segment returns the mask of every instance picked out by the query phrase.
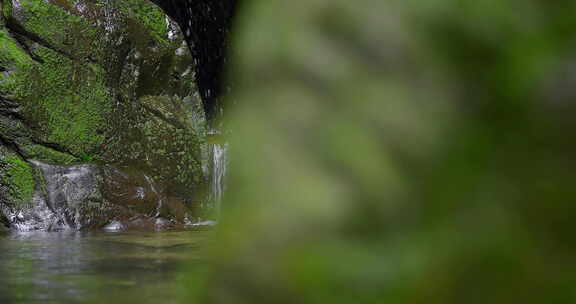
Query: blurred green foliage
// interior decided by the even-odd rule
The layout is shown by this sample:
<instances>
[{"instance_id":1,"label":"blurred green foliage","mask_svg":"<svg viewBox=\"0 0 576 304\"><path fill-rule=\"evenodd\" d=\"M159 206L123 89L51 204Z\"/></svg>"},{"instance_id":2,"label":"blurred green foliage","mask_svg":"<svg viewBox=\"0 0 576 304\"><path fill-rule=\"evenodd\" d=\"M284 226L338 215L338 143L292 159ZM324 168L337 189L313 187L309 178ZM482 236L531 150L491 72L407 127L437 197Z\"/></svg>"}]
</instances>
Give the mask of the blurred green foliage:
<instances>
[{"instance_id":1,"label":"blurred green foliage","mask_svg":"<svg viewBox=\"0 0 576 304\"><path fill-rule=\"evenodd\" d=\"M208 270L189 274L186 282L190 298L209 303L576 303L573 231L575 154L576 40L576 3L571 1L513 0L355 1L333 0L279 1L245 1L234 34L235 50L230 81L234 88L226 122L231 134L231 173L218 244Z\"/></svg>"}]
</instances>

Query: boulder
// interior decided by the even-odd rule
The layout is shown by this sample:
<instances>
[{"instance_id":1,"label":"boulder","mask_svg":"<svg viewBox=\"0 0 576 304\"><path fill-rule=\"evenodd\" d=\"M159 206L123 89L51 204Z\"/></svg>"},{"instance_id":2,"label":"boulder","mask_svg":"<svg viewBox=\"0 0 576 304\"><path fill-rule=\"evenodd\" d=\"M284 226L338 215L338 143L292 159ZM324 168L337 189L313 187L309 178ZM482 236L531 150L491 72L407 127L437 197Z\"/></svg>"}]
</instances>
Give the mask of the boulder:
<instances>
[{"instance_id":1,"label":"boulder","mask_svg":"<svg viewBox=\"0 0 576 304\"><path fill-rule=\"evenodd\" d=\"M2 0L0 19L0 207L4 225L18 229L75 229L103 227L111 223L136 218L163 218L160 222L176 224L195 218L207 178L202 169L206 151L206 124L198 91L194 83L195 71L194 62L178 26L158 8L146 0L113 1L21 0Z\"/></svg>"}]
</instances>

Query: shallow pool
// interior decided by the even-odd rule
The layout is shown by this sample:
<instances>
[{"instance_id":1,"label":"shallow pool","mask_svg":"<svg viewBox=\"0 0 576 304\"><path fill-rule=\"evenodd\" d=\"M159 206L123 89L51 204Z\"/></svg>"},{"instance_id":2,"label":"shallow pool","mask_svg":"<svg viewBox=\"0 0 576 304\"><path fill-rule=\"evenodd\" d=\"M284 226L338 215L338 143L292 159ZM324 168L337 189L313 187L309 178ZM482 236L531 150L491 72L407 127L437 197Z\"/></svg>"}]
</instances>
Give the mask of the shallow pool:
<instances>
[{"instance_id":1,"label":"shallow pool","mask_svg":"<svg viewBox=\"0 0 576 304\"><path fill-rule=\"evenodd\" d=\"M176 232L33 232L0 235L0 303L168 303L177 303L181 285L179 281L184 268L203 264L202 251L209 239L210 231L180 231Z\"/></svg>"}]
</instances>

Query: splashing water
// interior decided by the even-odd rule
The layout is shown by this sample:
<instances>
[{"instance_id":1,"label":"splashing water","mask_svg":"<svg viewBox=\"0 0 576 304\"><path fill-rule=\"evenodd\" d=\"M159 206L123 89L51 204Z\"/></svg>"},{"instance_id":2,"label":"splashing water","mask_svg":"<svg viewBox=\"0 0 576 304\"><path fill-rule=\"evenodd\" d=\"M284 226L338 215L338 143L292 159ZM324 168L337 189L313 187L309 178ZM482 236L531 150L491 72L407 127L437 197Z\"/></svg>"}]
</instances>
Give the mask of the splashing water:
<instances>
[{"instance_id":1,"label":"splashing water","mask_svg":"<svg viewBox=\"0 0 576 304\"><path fill-rule=\"evenodd\" d=\"M97 200L99 194L98 190L97 167L93 165L60 166L47 164L37 161L31 161L32 165L40 171L44 184L36 190L32 202L25 208L13 211L5 210L3 214L7 214L14 229L20 231L44 230L48 231L78 229L82 229L81 212L86 208L82 208L85 201Z\"/></svg>"}]
</instances>

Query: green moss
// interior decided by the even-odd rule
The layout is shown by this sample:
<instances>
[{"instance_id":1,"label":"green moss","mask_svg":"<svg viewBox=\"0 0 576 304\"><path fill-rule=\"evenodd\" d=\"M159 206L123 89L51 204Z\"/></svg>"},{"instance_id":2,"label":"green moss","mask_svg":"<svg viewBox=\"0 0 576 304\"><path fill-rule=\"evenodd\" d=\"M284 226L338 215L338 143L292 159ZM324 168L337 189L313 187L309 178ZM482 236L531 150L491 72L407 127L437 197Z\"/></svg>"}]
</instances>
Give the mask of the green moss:
<instances>
[{"instance_id":1,"label":"green moss","mask_svg":"<svg viewBox=\"0 0 576 304\"><path fill-rule=\"evenodd\" d=\"M126 114L119 118L117 122L119 131L117 140L110 144L106 159L119 163L127 163L148 173L155 181L165 184L168 192L184 194L193 192L195 186L201 183L203 175L201 165L200 136L192 126L191 118L181 99L172 97L155 95L142 97L136 102L128 105L121 111Z\"/></svg>"},{"instance_id":2,"label":"green moss","mask_svg":"<svg viewBox=\"0 0 576 304\"><path fill-rule=\"evenodd\" d=\"M13 9L12 2L13 1L0 1L0 9L2 14L1 15L5 17L13 15L12 14Z\"/></svg>"},{"instance_id":3,"label":"green moss","mask_svg":"<svg viewBox=\"0 0 576 304\"><path fill-rule=\"evenodd\" d=\"M16 155L14 154L9 154L0 159L0 163L2 163L2 167L5 167L4 174L6 180L2 182L8 187L10 193L8 195L11 200L17 203L26 203L31 201L34 193L35 184L34 179L34 171L31 165L26 162Z\"/></svg>"},{"instance_id":4,"label":"green moss","mask_svg":"<svg viewBox=\"0 0 576 304\"><path fill-rule=\"evenodd\" d=\"M167 26L165 14L157 7L148 1L138 0L125 0L120 3L120 9L130 17L136 20L147 29L152 37L156 40L162 43L167 43L168 26Z\"/></svg>"},{"instance_id":5,"label":"green moss","mask_svg":"<svg viewBox=\"0 0 576 304\"><path fill-rule=\"evenodd\" d=\"M30 64L32 60L30 58L21 48L19 48L15 40L11 37L6 29L2 26L0 26L0 63L5 66L6 64L13 65L25 65Z\"/></svg>"},{"instance_id":6,"label":"green moss","mask_svg":"<svg viewBox=\"0 0 576 304\"><path fill-rule=\"evenodd\" d=\"M22 122L18 120L12 119L8 117L0 115L0 135L4 139L12 142L19 141L21 138L29 136L30 132Z\"/></svg>"},{"instance_id":7,"label":"green moss","mask_svg":"<svg viewBox=\"0 0 576 304\"><path fill-rule=\"evenodd\" d=\"M98 61L102 63L107 61L106 46L106 32L102 26L97 26L96 23L97 16L103 15L102 8L96 5L101 2L82 1L85 16L80 14L77 10L72 9L74 6L65 1L22 0L20 3L22 8L19 12L18 16L12 16L6 17L12 22L16 23L26 31L32 33L43 40L52 48L77 60L82 60L88 58Z\"/></svg>"},{"instance_id":8,"label":"green moss","mask_svg":"<svg viewBox=\"0 0 576 304\"><path fill-rule=\"evenodd\" d=\"M24 155L29 159L39 160L40 161L53 164L69 164L78 163L79 159L71 155L64 153L59 152L55 150L41 145L33 144L28 144L30 145L25 145L21 148Z\"/></svg>"},{"instance_id":9,"label":"green moss","mask_svg":"<svg viewBox=\"0 0 576 304\"><path fill-rule=\"evenodd\" d=\"M93 162L95 160L95 156L93 155L85 154L81 154L79 157L81 161L86 162Z\"/></svg>"},{"instance_id":10,"label":"green moss","mask_svg":"<svg viewBox=\"0 0 576 304\"><path fill-rule=\"evenodd\" d=\"M24 16L22 26L27 30L36 34L51 43L58 45L68 40L69 34L74 28L74 24L82 23L81 17L71 14L59 7L42 0L21 0L20 3L23 8ZM89 36L90 36L90 33L85 33Z\"/></svg>"},{"instance_id":11,"label":"green moss","mask_svg":"<svg viewBox=\"0 0 576 304\"><path fill-rule=\"evenodd\" d=\"M96 150L103 143L106 126L106 119L111 107L109 100L110 95L105 86L104 71L96 65L82 65L47 48L39 48L35 52L45 63L23 66L11 76L10 82L4 83L23 105L25 115L40 138L46 142L58 143L74 155L89 154Z\"/></svg>"}]
</instances>

